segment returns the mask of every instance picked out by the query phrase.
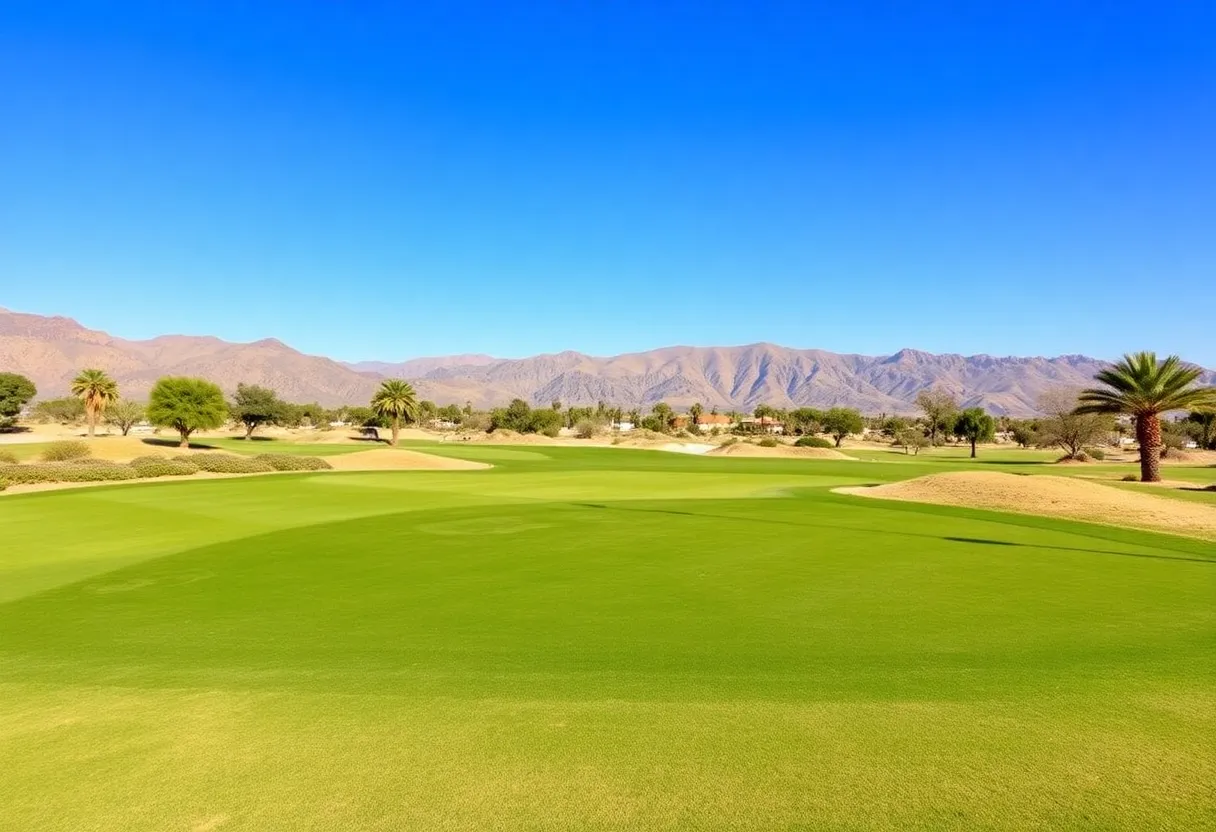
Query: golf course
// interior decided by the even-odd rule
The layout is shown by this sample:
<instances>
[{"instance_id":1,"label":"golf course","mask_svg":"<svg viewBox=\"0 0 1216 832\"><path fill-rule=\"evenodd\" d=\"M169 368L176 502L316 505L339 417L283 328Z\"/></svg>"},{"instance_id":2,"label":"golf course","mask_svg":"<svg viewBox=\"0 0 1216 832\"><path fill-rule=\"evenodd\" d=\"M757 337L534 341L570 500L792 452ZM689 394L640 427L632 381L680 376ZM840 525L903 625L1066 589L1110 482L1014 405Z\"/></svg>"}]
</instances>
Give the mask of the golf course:
<instances>
[{"instance_id":1,"label":"golf course","mask_svg":"<svg viewBox=\"0 0 1216 832\"><path fill-rule=\"evenodd\" d=\"M649 829L660 830L1196 830L1216 827L1216 542L1049 517L876 499L836 491L962 470L1061 475L1033 451L964 459L963 455L872 453L848 460L748 459L611 448L429 444L424 451L493 466L460 471L332 471L115 485L0 496L0 829L35 830ZM1203 486L1216 482L1216 467L1172 468L1169 477ZM1194 489L1167 498L1216 506L1216 493ZM291 450L342 453L342 445Z\"/></svg>"}]
</instances>

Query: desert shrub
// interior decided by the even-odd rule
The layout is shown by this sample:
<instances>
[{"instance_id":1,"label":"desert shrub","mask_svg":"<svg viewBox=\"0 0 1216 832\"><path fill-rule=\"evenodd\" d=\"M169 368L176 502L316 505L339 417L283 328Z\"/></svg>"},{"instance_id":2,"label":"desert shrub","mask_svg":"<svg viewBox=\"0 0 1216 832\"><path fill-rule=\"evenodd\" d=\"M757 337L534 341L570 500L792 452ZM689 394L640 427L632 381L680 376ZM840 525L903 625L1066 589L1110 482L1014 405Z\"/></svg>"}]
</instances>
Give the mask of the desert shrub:
<instances>
[{"instance_id":1,"label":"desert shrub","mask_svg":"<svg viewBox=\"0 0 1216 832\"><path fill-rule=\"evenodd\" d=\"M83 459L91 456L91 450L87 442L76 440L62 440L52 442L41 452L41 459L46 462L62 462Z\"/></svg>"},{"instance_id":2,"label":"desert shrub","mask_svg":"<svg viewBox=\"0 0 1216 832\"><path fill-rule=\"evenodd\" d=\"M254 461L260 461L270 466L276 471L306 471L329 470L333 467L324 459L317 457L282 454L262 454L254 457Z\"/></svg>"},{"instance_id":3,"label":"desert shrub","mask_svg":"<svg viewBox=\"0 0 1216 832\"><path fill-rule=\"evenodd\" d=\"M1084 449L1084 453L1090 458L1097 461L1101 461L1105 459L1105 453L1101 448L1093 447L1088 447Z\"/></svg>"},{"instance_id":4,"label":"desert shrub","mask_svg":"<svg viewBox=\"0 0 1216 832\"><path fill-rule=\"evenodd\" d=\"M185 455L174 457L175 460L192 463L201 470L213 473L236 474L246 474L271 472L275 470L270 464L256 457L245 457L231 454L217 453L203 453L192 455Z\"/></svg>"},{"instance_id":5,"label":"desert shrub","mask_svg":"<svg viewBox=\"0 0 1216 832\"><path fill-rule=\"evenodd\" d=\"M12 484L28 484L66 482L92 482L113 481L137 479L138 475L134 469L129 466L95 461L88 462L44 463L0 466L0 478Z\"/></svg>"},{"instance_id":6,"label":"desert shrub","mask_svg":"<svg viewBox=\"0 0 1216 832\"><path fill-rule=\"evenodd\" d=\"M806 435L799 438L794 444L798 447L805 447L830 449L835 447L831 441L817 436Z\"/></svg>"},{"instance_id":7,"label":"desert shrub","mask_svg":"<svg viewBox=\"0 0 1216 832\"><path fill-rule=\"evenodd\" d=\"M766 437L761 439L758 443L759 446L769 448L776 447L780 444L774 437Z\"/></svg>"},{"instance_id":8,"label":"desert shrub","mask_svg":"<svg viewBox=\"0 0 1216 832\"><path fill-rule=\"evenodd\" d=\"M575 433L578 438L587 439L593 438L599 431L599 425L594 421L590 419L581 419L575 427Z\"/></svg>"},{"instance_id":9,"label":"desert shrub","mask_svg":"<svg viewBox=\"0 0 1216 832\"><path fill-rule=\"evenodd\" d=\"M1089 462L1091 457L1084 451L1079 451L1074 454L1067 454L1059 458L1057 462L1061 463L1074 462Z\"/></svg>"},{"instance_id":10,"label":"desert shrub","mask_svg":"<svg viewBox=\"0 0 1216 832\"><path fill-rule=\"evenodd\" d=\"M1139 476L1135 474L1127 474L1121 478L1122 481L1127 482L1139 482Z\"/></svg>"},{"instance_id":11,"label":"desert shrub","mask_svg":"<svg viewBox=\"0 0 1216 832\"><path fill-rule=\"evenodd\" d=\"M146 456L132 460L129 464L141 478L151 478L167 476L182 476L194 474L201 469L191 461L154 456Z\"/></svg>"},{"instance_id":12,"label":"desert shrub","mask_svg":"<svg viewBox=\"0 0 1216 832\"><path fill-rule=\"evenodd\" d=\"M4 491L9 486L8 480L0 479L0 492Z\"/></svg>"},{"instance_id":13,"label":"desert shrub","mask_svg":"<svg viewBox=\"0 0 1216 832\"><path fill-rule=\"evenodd\" d=\"M720 442L720 447L728 447L736 444L740 442L739 438L732 436L724 440L721 444Z\"/></svg>"},{"instance_id":14,"label":"desert shrub","mask_svg":"<svg viewBox=\"0 0 1216 832\"><path fill-rule=\"evenodd\" d=\"M0 464L10 464L14 465L19 463L19 461L15 454L10 451L4 450L0 450Z\"/></svg>"}]
</instances>

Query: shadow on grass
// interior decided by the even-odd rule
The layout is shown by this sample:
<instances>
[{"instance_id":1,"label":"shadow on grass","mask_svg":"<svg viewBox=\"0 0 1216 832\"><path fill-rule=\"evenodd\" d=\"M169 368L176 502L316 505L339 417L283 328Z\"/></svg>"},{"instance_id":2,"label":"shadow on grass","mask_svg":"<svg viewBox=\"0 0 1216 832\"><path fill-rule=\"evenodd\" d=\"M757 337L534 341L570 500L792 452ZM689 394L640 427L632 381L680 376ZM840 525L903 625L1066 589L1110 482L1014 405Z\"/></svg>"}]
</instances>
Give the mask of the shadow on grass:
<instances>
[{"instance_id":1,"label":"shadow on grass","mask_svg":"<svg viewBox=\"0 0 1216 832\"><path fill-rule=\"evenodd\" d=\"M1014 542L935 535L903 531L892 531L869 528L864 531L877 534L978 544L1099 554L1148 559L1192 562L1216 565L1216 561L1207 558L1176 555L1163 555L1078 547L1061 546L1045 544L1027 544ZM575 506L600 510L641 513L652 513L699 518L723 519L772 525L781 525L802 528L815 528L839 530L843 527L817 523L810 523L746 516L702 513L672 509L653 509L592 503L571 503Z\"/></svg>"},{"instance_id":2,"label":"shadow on grass","mask_svg":"<svg viewBox=\"0 0 1216 832\"><path fill-rule=\"evenodd\" d=\"M149 437L140 440L145 444L157 447L172 448L180 448L180 440L161 438ZM211 450L217 449L217 446L198 442L189 442L188 449Z\"/></svg>"}]
</instances>

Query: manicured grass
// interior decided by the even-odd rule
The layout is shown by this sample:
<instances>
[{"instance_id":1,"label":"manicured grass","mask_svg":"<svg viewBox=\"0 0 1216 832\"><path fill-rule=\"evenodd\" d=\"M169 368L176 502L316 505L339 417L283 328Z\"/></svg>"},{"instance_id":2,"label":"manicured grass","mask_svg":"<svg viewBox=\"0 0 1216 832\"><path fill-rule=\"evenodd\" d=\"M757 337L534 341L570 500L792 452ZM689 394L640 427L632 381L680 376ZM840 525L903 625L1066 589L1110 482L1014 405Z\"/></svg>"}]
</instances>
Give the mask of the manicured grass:
<instances>
[{"instance_id":1,"label":"manicured grass","mask_svg":"<svg viewBox=\"0 0 1216 832\"><path fill-rule=\"evenodd\" d=\"M637 829L1202 829L1214 824L1216 553L1210 543L1063 521L867 500L830 493L834 485L889 481L963 465L946 458L904 464L694 457L632 450L450 445L425 449L494 463L487 471L313 474L100 488L0 498L0 771L0 825L22 830Z\"/></svg>"}]
</instances>

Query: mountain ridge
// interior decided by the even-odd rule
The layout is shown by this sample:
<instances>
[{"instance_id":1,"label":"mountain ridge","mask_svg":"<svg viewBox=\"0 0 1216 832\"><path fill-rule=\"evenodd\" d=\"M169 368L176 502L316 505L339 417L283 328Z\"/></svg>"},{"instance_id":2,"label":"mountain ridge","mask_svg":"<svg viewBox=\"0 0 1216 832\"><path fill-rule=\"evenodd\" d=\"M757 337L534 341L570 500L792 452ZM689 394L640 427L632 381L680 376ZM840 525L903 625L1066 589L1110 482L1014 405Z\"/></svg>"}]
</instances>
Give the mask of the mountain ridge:
<instances>
[{"instance_id":1,"label":"mountain ridge","mask_svg":"<svg viewBox=\"0 0 1216 832\"><path fill-rule=\"evenodd\" d=\"M366 403L383 377L398 376L410 379L423 399L482 407L503 404L517 396L539 405L559 400L566 404L589 404L602 400L627 408L647 408L660 400L681 408L697 401L707 407L749 410L762 403L774 406L851 406L868 413L913 413L916 393L936 386L954 393L964 406L982 406L997 414L1022 415L1033 413L1038 396L1051 387L1087 385L1106 361L1078 354L1051 357L936 354L908 347L886 356L791 348L767 342L728 347L671 346L611 356L594 356L570 350L518 359L501 359L482 354L420 357L401 362L343 362L299 352L274 337L240 344L210 336L164 335L144 340L129 340L88 328L68 317L31 315L0 309L0 371L20 372L36 381L41 399L66 393L72 376L84 366L99 366L113 375L126 395L141 397L161 375L202 375L231 392L238 382L266 385L292 401L315 401L327 405ZM1216 384L1216 372L1207 370L1204 383Z\"/></svg>"}]
</instances>

